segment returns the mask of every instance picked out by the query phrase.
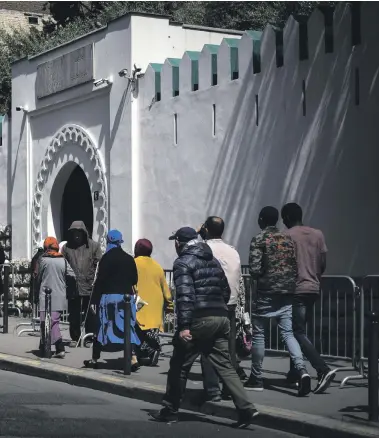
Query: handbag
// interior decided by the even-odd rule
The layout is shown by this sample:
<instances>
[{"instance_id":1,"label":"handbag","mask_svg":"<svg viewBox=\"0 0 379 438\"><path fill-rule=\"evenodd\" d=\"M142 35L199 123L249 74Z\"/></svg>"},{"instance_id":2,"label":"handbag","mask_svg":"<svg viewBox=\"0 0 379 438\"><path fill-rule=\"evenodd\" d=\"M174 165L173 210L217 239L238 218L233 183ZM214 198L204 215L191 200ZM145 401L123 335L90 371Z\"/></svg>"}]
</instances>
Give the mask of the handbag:
<instances>
[{"instance_id":1,"label":"handbag","mask_svg":"<svg viewBox=\"0 0 379 438\"><path fill-rule=\"evenodd\" d=\"M252 350L252 334L245 331L243 326L239 326L238 335L237 334L236 345L236 351L238 356L242 358L250 355Z\"/></svg>"}]
</instances>

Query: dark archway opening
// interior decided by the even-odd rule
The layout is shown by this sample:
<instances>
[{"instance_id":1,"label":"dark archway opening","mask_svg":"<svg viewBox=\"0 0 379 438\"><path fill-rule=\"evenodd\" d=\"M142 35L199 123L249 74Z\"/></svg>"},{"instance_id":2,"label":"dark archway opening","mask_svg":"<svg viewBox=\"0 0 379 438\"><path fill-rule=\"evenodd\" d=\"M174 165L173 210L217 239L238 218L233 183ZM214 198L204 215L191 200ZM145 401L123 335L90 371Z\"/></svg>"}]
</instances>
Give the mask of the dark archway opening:
<instances>
[{"instance_id":1,"label":"dark archway opening","mask_svg":"<svg viewBox=\"0 0 379 438\"><path fill-rule=\"evenodd\" d=\"M67 241L68 229L73 221L82 220L86 226L90 236L92 238L93 226L93 207L91 190L86 175L80 166L76 166L69 178L67 182L62 196L61 217L61 236L63 236L63 240Z\"/></svg>"}]
</instances>

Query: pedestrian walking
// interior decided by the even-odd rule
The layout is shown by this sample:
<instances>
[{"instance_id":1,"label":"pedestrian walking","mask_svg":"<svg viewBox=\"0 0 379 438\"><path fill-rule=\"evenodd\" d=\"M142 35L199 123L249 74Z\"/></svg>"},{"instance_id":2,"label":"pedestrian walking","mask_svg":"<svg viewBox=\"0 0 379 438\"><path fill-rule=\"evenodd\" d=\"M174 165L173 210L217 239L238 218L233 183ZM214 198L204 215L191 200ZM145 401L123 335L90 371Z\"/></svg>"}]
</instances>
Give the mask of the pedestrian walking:
<instances>
[{"instance_id":1,"label":"pedestrian walking","mask_svg":"<svg viewBox=\"0 0 379 438\"><path fill-rule=\"evenodd\" d=\"M37 285L38 264L40 258L44 253L44 242L43 240L38 244L37 251L32 258L31 263L31 271L29 293L29 301L35 305L37 305L39 301L39 291Z\"/></svg>"},{"instance_id":2,"label":"pedestrian walking","mask_svg":"<svg viewBox=\"0 0 379 438\"><path fill-rule=\"evenodd\" d=\"M298 396L304 396L310 393L311 387L311 380L306 368L302 353L299 344L294 336L292 329L292 308L293 296L296 287L297 269L295 247L291 237L278 230L277 225L279 214L276 208L268 206L262 209L259 215L258 223L262 231L251 240L249 259L249 268L251 277L256 283L257 296L253 306L252 325L253 329L252 348L252 359L251 374L244 387L248 390L263 391L262 365L265 351L265 333L268 328L270 319L273 318L277 320L282 339L286 346L299 376Z\"/></svg>"},{"instance_id":3,"label":"pedestrian walking","mask_svg":"<svg viewBox=\"0 0 379 438\"><path fill-rule=\"evenodd\" d=\"M289 203L283 206L281 213L283 222L288 229L286 233L291 237L295 244L298 270L296 288L292 308L292 317L293 331L303 353L317 372L318 378L318 383L313 392L316 394L324 392L329 386L333 380L336 374L325 362L307 336L306 331L306 325L313 317L313 307L320 294L320 279L326 268L326 257L327 249L323 233L319 230L303 225L303 213L301 207L295 203ZM291 359L290 364L290 370L287 376L288 383L298 382L299 377L296 369Z\"/></svg>"},{"instance_id":4,"label":"pedestrian walking","mask_svg":"<svg viewBox=\"0 0 379 438\"><path fill-rule=\"evenodd\" d=\"M237 304L242 301L244 307L244 298L245 290L243 286L240 257L237 251L230 245L225 242L222 238L224 232L225 226L223 219L215 216L210 216L201 227L199 232L204 241L209 245L212 250L213 255L219 262L226 276L231 292L230 298L227 304L231 330L229 340L229 351L232 363L241 377L245 374L243 369L237 365L236 346L237 331L236 328L236 318ZM221 401L221 393L219 385L219 379L214 369L203 355L201 361L202 366L204 390L205 390L207 399L216 402ZM223 387L222 394L222 398L227 399L229 395ZM238 310L240 311L241 305Z\"/></svg>"},{"instance_id":5,"label":"pedestrian walking","mask_svg":"<svg viewBox=\"0 0 379 438\"><path fill-rule=\"evenodd\" d=\"M136 332L141 342L141 346L138 350L138 360L141 365L156 366L158 362L161 350L159 334L163 329L163 309L173 311L173 306L171 294L165 276L163 268L151 257L153 246L151 242L147 239L141 239L136 242L134 251L136 264L138 273L138 283L137 285L138 295L146 304L137 312L137 319Z\"/></svg>"},{"instance_id":6,"label":"pedestrian walking","mask_svg":"<svg viewBox=\"0 0 379 438\"><path fill-rule=\"evenodd\" d=\"M39 303L41 327L40 352L43 353L44 338L45 332L44 327L46 311L45 306L45 288L51 289L51 341L56 349L55 357L64 359L65 355L65 348L63 344L60 328L60 320L62 312L67 308L66 289L66 282L69 277L72 281L75 277L74 271L59 251L58 241L53 237L47 237L44 242L44 253L39 259L36 285L39 293Z\"/></svg>"},{"instance_id":7,"label":"pedestrian walking","mask_svg":"<svg viewBox=\"0 0 379 438\"><path fill-rule=\"evenodd\" d=\"M91 306L96 316L96 323L93 343L92 356L92 360L85 361L84 365L89 368L97 368L102 351L113 352L123 350L124 342L124 322L125 294L131 295L131 319L130 323L131 331L132 357L132 371L135 371L139 366L135 352L136 348L140 343L135 331L136 315L136 307L134 289L138 280L136 264L132 256L126 253L121 246L123 242L121 231L115 230L110 230L107 236L107 245L106 252L100 261L91 300Z\"/></svg>"},{"instance_id":8,"label":"pedestrian walking","mask_svg":"<svg viewBox=\"0 0 379 438\"><path fill-rule=\"evenodd\" d=\"M158 421L167 422L176 422L178 418L178 412L184 393L189 372L196 358L201 354L208 358L226 387L230 392L238 411L239 417L236 427L247 427L258 413L253 404L248 400L240 380L231 362L228 347L230 328L227 304L230 298L230 289L224 272L219 262L213 256L211 248L205 243L199 241L197 232L193 228L185 227L180 229L169 238L174 241L178 257L174 263L173 272L176 291L176 303L178 328L173 340L174 349L168 374L166 392L162 403L164 407L159 411L151 412L150 416Z\"/></svg>"},{"instance_id":9,"label":"pedestrian walking","mask_svg":"<svg viewBox=\"0 0 379 438\"><path fill-rule=\"evenodd\" d=\"M100 244L94 241L89 237L87 229L82 221L74 221L69 229L68 240L66 244L62 247L62 253L74 271L77 279L77 289L70 288L68 299L68 304L70 331L70 335L75 344L80 340L81 334L81 324L85 318L85 333L93 333L95 325L95 317L89 308L90 298L92 293L97 265L102 255Z\"/></svg>"}]
</instances>

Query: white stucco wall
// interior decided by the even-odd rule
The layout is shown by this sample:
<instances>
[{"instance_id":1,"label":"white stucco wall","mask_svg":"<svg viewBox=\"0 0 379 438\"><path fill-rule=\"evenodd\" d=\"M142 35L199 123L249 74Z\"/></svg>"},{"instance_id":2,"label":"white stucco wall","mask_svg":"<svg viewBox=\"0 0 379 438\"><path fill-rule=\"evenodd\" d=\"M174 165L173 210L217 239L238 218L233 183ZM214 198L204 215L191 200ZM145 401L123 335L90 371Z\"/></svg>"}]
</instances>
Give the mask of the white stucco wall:
<instances>
[{"instance_id":1,"label":"white stucco wall","mask_svg":"<svg viewBox=\"0 0 379 438\"><path fill-rule=\"evenodd\" d=\"M140 232L139 183L139 102L128 86L128 81L117 73L126 67L131 73L134 63L147 67L148 62L155 59L163 61L166 56L178 56L186 49L200 49L206 42L219 42L229 34L212 33L207 30L188 29L177 25L172 26L166 18L133 15L119 18L103 29L38 56L20 61L13 65L12 108L12 153L10 158L11 182L11 206L13 233L13 257L30 257L36 232L40 228L42 238L49 234L55 234L59 237L59 221L51 208L51 197L59 197L63 190L54 188L55 177L62 186L69 175L67 162L76 162L85 170L92 191L96 189L98 175L91 172L90 154L83 153L83 149L70 139L60 140L63 130L67 134L69 127L77 127L94 147L103 165L103 172L106 176L108 205L107 212L107 224L109 228L117 228L123 231L126 249L131 249ZM112 86L96 88L91 82L37 100L36 91L37 66L90 43L94 44L94 67L96 79L113 77ZM94 239L100 239L99 222L102 214L100 206L94 202ZM36 183L40 176L38 186L42 194L39 210L35 208ZM55 213L58 217L60 201L52 198ZM27 111L16 111L16 106L23 106ZM42 160L47 170L40 174Z\"/></svg>"},{"instance_id":2,"label":"white stucco wall","mask_svg":"<svg viewBox=\"0 0 379 438\"><path fill-rule=\"evenodd\" d=\"M53 137L63 127L69 125L79 125L93 141L101 159L106 173L109 199L120 199L119 203L110 204L108 211L108 226L119 227L125 229L125 240L130 243L131 214L130 205L131 184L130 180L131 170L127 163L130 163L130 122L129 103L126 90L128 83L120 78L108 87L95 87L90 82L37 101L35 91L36 73L37 65L65 54L92 42L94 46L94 69L96 78L108 78L115 75L123 68L130 66L130 17L124 17L111 23L108 28L91 34L72 43L28 60L20 61L13 66L12 109L13 118L12 155L12 170L14 175L13 194L12 199L13 257L24 257L31 252L32 229L31 225L32 205L37 175L43 158ZM76 161L85 169L89 164L79 160L80 149L61 148L52 165L57 170L69 161ZM42 235L52 231L48 226L47 220L42 220ZM46 212L50 187L45 194L42 208ZM14 111L16 106L28 107L28 113ZM94 202L95 231L97 213ZM51 174L56 174L52 167Z\"/></svg>"},{"instance_id":3,"label":"white stucco wall","mask_svg":"<svg viewBox=\"0 0 379 438\"><path fill-rule=\"evenodd\" d=\"M144 71L150 63L158 63L163 62L167 58L182 57L185 50L201 50L204 44L220 44L223 38L230 37L238 37L239 33L235 31L215 32L207 28L197 29L178 24L170 23L168 18L160 17L152 18L148 16L140 15L133 15L131 18L132 30L132 43L133 63L137 63Z\"/></svg>"},{"instance_id":4,"label":"white stucco wall","mask_svg":"<svg viewBox=\"0 0 379 438\"><path fill-rule=\"evenodd\" d=\"M162 100L151 105L154 87L152 83L153 76L146 76L141 89L140 123L141 165L141 234L154 242L156 258L166 267L170 266L174 257L174 248L167 238L178 227L186 225L197 226L209 215L221 215L226 221L225 239L237 247L245 264L251 237L258 232L257 217L262 206L273 205L280 209L286 202L297 201L304 209L306 223L324 230L329 249L328 273L361 275L377 272L379 261L377 249L379 206L378 198L379 174L377 170L379 155L378 149L379 125L376 120L379 102L378 65L376 54L379 7L374 3L362 3L361 27L362 43L353 48L351 44L351 23L350 10L346 5L338 7L334 19L334 51L326 54L324 48L324 20L320 12L314 12L308 23L308 60L299 61L299 26L292 18L284 30L284 66L276 67L274 31L267 28L261 40L261 74L252 74L252 46L239 44L239 59L243 61L243 77L232 82L225 68L229 64L224 51L218 55L219 85L194 92L182 90L175 99L162 92ZM360 105L355 105L355 73L357 68L360 76ZM216 136L212 137L212 104L216 105ZM255 124L255 95L259 97L259 127ZM302 81L306 82L306 114L303 116ZM174 113L178 119L178 145L174 144ZM209 72L209 67L200 65L200 72ZM200 84L209 81L208 77L200 76ZM205 57L200 63L210 61Z\"/></svg>"},{"instance_id":5,"label":"white stucco wall","mask_svg":"<svg viewBox=\"0 0 379 438\"><path fill-rule=\"evenodd\" d=\"M377 171L379 126L375 118L379 104L378 76L379 66L376 57L378 6L374 3L362 3L362 43L353 48L351 44L351 20L349 7L338 7L334 20L334 51L326 54L324 48L324 20L318 11L308 21L308 60L299 61L299 25L291 18L284 30L284 66L277 68L275 34L271 28L266 29L261 40L261 73L254 74L252 67L253 40L246 34L238 42L240 79L231 80L230 46L223 38L241 38L237 35L192 29L170 24L167 19L139 16L123 17L109 24L108 28L32 59L20 61L13 66L12 112L11 155L6 159L4 146L0 152L0 172L9 163L7 170L8 191L13 196L6 215L13 222L13 258L30 256L32 244L32 204L37 175L51 141L65 126L79 126L94 145L103 165L108 189L108 227L120 229L124 233L125 248L130 250L137 238L145 237L153 240L155 257L166 269L171 266L175 253L168 236L180 226L189 225L196 227L210 214L221 215L226 221L226 239L238 248L245 264L251 237L258 232L257 217L259 210L266 205L280 206L293 200L303 206L306 223L324 230L329 250L328 272L355 275L375 273L379 262L376 248L379 235L376 224L379 213L378 193L379 175ZM96 78L114 77L111 87L96 88L91 84L81 85L41 100L35 98L36 65L83 46L93 41ZM54 178L64 181L67 161L79 163L87 173L92 191L96 186L97 175L86 153L74 142L62 141L49 162L42 205L42 234L52 233L54 222L49 213L50 193L59 198L59 191L54 190ZM131 72L134 62L145 69L150 62L163 63L167 57L183 58L180 64L180 96L172 97L172 65L166 61L161 72L161 101L154 103L155 77L150 66L133 96L127 88L128 82L117 73L126 67ZM191 62L185 50L202 51L199 60L199 90L191 92ZM217 57L218 86L211 86L211 55L203 44L221 44ZM355 104L355 70L359 69L360 105ZM302 90L304 80L306 85L306 114L303 115ZM174 114L177 115L177 145L174 140ZM216 132L213 136L213 104L216 109ZM259 103L259 126L256 125L256 95ZM16 106L28 106L28 113L14 111ZM1 193L0 208L10 202Z\"/></svg>"},{"instance_id":6,"label":"white stucco wall","mask_svg":"<svg viewBox=\"0 0 379 438\"><path fill-rule=\"evenodd\" d=\"M10 134L11 124L7 115L2 122L2 146L0 146L0 225L8 225L11 219L10 216L10 196L9 192L11 175L10 175L8 163L10 146Z\"/></svg>"}]
</instances>

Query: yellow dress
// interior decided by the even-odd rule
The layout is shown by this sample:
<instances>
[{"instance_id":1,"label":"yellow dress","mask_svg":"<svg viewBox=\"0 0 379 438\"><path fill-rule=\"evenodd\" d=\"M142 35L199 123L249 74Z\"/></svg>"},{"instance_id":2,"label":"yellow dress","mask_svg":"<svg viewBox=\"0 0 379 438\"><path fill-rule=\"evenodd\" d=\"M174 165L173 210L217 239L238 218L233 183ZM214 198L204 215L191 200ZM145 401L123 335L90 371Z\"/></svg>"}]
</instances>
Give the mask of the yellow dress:
<instances>
[{"instance_id":1,"label":"yellow dress","mask_svg":"<svg viewBox=\"0 0 379 438\"><path fill-rule=\"evenodd\" d=\"M163 316L164 302L166 302L166 309L173 309L172 297L165 277L164 271L160 265L155 260L150 257L140 256L135 259L138 272L138 282L137 286L138 294L148 305L143 306L143 308L137 312L137 320L142 330L157 329L163 330Z\"/></svg>"}]
</instances>

